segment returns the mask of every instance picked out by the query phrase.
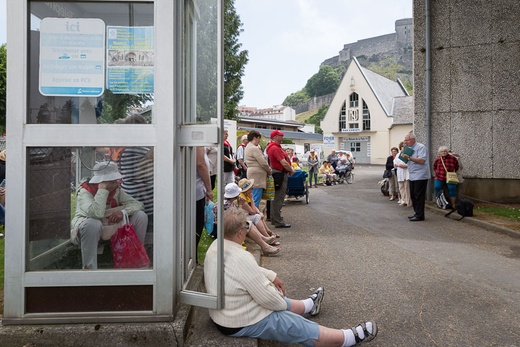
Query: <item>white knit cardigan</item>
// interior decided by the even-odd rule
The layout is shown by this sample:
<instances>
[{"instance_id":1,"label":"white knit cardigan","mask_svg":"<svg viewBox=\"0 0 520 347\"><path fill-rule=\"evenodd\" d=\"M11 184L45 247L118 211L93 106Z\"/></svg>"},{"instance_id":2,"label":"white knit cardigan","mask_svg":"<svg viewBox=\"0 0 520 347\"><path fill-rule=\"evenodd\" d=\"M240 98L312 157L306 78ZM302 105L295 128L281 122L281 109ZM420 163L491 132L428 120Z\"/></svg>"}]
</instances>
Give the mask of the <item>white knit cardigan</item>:
<instances>
[{"instance_id":1,"label":"white knit cardigan","mask_svg":"<svg viewBox=\"0 0 520 347\"><path fill-rule=\"evenodd\" d=\"M210 309L209 314L214 322L224 327L233 328L244 327L258 322L274 311L287 310L287 304L282 295L272 283L276 277L276 273L259 266L252 254L244 250L240 244L224 239L224 308L219 310ZM205 284L208 294L217 295L217 242L213 242L207 251L204 266L204 272Z\"/></svg>"}]
</instances>

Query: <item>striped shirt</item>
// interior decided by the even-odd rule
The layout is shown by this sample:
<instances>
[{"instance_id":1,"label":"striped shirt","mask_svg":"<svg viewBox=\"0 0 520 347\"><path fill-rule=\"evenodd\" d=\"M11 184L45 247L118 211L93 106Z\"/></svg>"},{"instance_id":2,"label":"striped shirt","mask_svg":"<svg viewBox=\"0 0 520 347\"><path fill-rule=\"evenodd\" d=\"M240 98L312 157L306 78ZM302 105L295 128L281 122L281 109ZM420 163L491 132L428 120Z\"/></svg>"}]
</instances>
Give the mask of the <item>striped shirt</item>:
<instances>
[{"instance_id":1,"label":"striped shirt","mask_svg":"<svg viewBox=\"0 0 520 347\"><path fill-rule=\"evenodd\" d=\"M121 186L124 191L144 205L144 212L148 214L153 214L154 184L153 186L154 165L153 158L146 158L146 154L152 149L148 147L126 147L122 153L120 159L120 170L123 177Z\"/></svg>"}]
</instances>

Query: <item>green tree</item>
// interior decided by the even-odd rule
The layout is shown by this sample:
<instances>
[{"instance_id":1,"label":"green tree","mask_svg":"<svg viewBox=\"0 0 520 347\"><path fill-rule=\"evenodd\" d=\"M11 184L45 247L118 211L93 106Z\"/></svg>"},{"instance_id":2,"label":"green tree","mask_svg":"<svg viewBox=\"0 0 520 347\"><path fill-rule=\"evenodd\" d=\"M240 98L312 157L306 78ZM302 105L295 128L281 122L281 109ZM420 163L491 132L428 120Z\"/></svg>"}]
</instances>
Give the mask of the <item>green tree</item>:
<instances>
[{"instance_id":1,"label":"green tree","mask_svg":"<svg viewBox=\"0 0 520 347\"><path fill-rule=\"evenodd\" d=\"M7 63L6 44L2 44L0 47L0 130L3 134L6 128L6 84L7 86L6 79Z\"/></svg>"},{"instance_id":2,"label":"green tree","mask_svg":"<svg viewBox=\"0 0 520 347\"><path fill-rule=\"evenodd\" d=\"M197 121L205 122L216 115L217 99L217 58L215 54L217 47L217 6L206 5L200 7L200 17L197 24ZM237 107L243 96L243 91L241 78L244 73L244 68L248 61L248 52L241 49L241 45L238 40L242 25L240 18L237 14L234 5L234 0L225 0L224 5L224 102L224 119L236 119Z\"/></svg>"},{"instance_id":3,"label":"green tree","mask_svg":"<svg viewBox=\"0 0 520 347\"><path fill-rule=\"evenodd\" d=\"M307 91L309 96L320 96L336 92L340 82L339 74L331 67L326 65L320 67L319 71L308 80L305 88Z\"/></svg>"},{"instance_id":4,"label":"green tree","mask_svg":"<svg viewBox=\"0 0 520 347\"><path fill-rule=\"evenodd\" d=\"M310 100L310 98L307 93L307 92L304 87L303 89L286 97L282 104L286 106L292 107L302 103L304 103Z\"/></svg>"},{"instance_id":5,"label":"green tree","mask_svg":"<svg viewBox=\"0 0 520 347\"><path fill-rule=\"evenodd\" d=\"M315 126L315 132L318 133L322 134L323 132L320 126L321 121L325 118L325 116L329 107L329 105L323 105L322 107L318 109L318 112L313 115L306 120L305 123L308 124L314 124Z\"/></svg>"}]
</instances>

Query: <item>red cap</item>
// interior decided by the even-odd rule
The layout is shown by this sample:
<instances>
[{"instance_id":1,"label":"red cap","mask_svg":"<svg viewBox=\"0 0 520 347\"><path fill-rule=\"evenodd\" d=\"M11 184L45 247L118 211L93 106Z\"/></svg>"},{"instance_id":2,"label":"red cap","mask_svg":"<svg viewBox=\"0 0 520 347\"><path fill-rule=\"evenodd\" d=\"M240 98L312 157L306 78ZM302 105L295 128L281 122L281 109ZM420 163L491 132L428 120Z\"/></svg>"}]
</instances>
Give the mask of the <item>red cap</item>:
<instances>
[{"instance_id":1,"label":"red cap","mask_svg":"<svg viewBox=\"0 0 520 347\"><path fill-rule=\"evenodd\" d=\"M284 132L283 132L279 130L273 130L270 135L270 138L274 138L276 136L284 136Z\"/></svg>"}]
</instances>

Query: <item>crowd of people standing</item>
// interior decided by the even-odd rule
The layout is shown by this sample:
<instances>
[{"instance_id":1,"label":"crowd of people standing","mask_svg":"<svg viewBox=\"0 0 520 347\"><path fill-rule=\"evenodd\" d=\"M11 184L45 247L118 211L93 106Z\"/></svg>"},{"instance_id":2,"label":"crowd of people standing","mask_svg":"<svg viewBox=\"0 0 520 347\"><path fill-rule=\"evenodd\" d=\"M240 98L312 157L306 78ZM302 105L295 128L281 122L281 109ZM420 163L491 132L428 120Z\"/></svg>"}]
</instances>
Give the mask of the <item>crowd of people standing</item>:
<instances>
[{"instance_id":1,"label":"crowd of people standing","mask_svg":"<svg viewBox=\"0 0 520 347\"><path fill-rule=\"evenodd\" d=\"M388 180L389 186L388 190L391 201L397 200L399 206L413 207L414 215L407 217L412 222L425 220L425 205L428 181L432 178L431 173L433 168L434 194L436 198L446 186L447 188L452 209L456 208L459 184L463 181L460 171L462 167L460 164L460 157L452 154L446 146L439 147L438 152L438 156L431 167L430 165L429 154L426 146L416 140L416 136L411 132L405 136L404 141L400 143L398 148L396 147L391 148L391 155L387 157L385 168L385 178ZM456 173L459 178L457 183L453 183L447 180L448 173Z\"/></svg>"}]
</instances>

